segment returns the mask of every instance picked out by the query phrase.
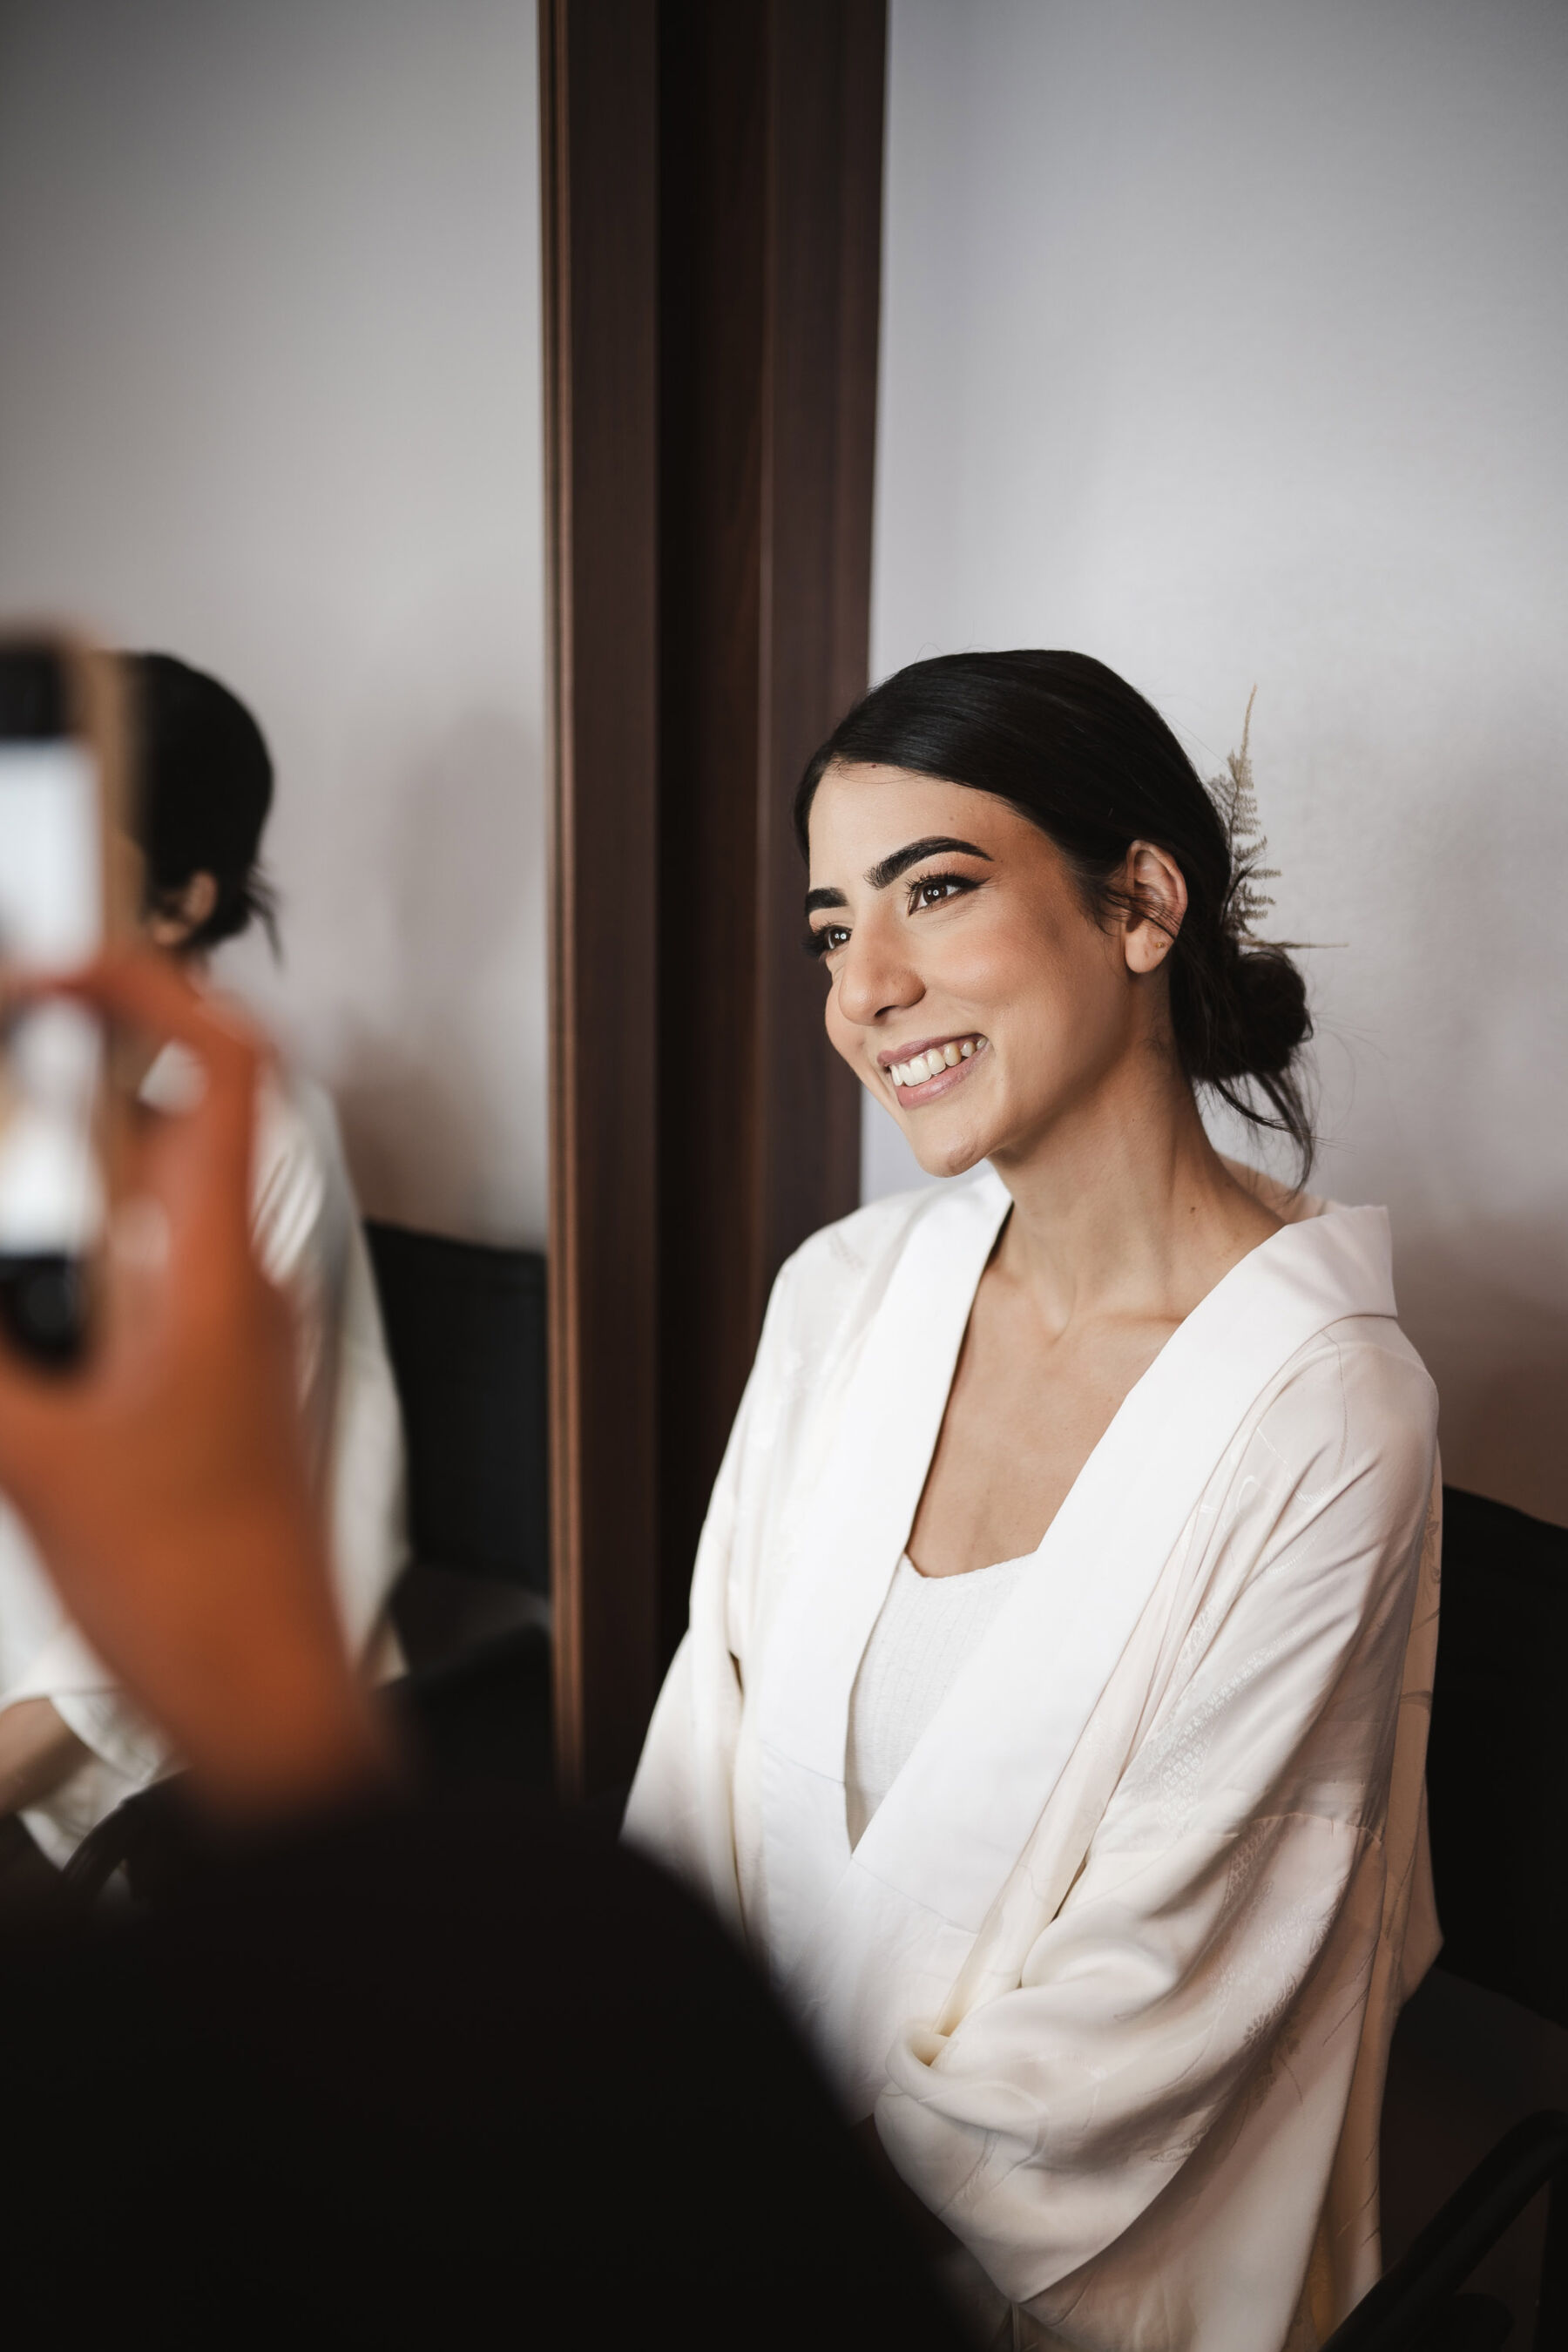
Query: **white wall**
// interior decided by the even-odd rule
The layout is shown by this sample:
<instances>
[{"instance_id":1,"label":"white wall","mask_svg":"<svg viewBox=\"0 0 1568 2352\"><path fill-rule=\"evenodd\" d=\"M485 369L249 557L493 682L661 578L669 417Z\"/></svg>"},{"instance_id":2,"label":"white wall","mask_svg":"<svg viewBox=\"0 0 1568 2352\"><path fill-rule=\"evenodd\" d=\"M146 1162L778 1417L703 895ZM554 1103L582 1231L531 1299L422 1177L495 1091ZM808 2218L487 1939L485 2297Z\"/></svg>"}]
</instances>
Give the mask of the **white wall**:
<instances>
[{"instance_id":1,"label":"white wall","mask_svg":"<svg viewBox=\"0 0 1568 2352\"><path fill-rule=\"evenodd\" d=\"M1018 643L1078 647L1110 662L1152 698L1212 773L1258 688L1252 742L1283 937L1340 943L1305 957L1319 1022L1324 1189L1392 1207L1403 1318L1440 1383L1446 1471L1453 1480L1568 1522L1568 12L1551 0L892 0L884 330L873 626L875 675L931 652ZM867 1192L912 1181L901 1138L868 1104Z\"/></svg>"},{"instance_id":2,"label":"white wall","mask_svg":"<svg viewBox=\"0 0 1568 2352\"><path fill-rule=\"evenodd\" d=\"M412 1223L502 1241L541 1241L545 1215L545 1020L542 455L535 7L523 0L0 0L0 603L78 610L113 641L170 649L215 670L253 705L271 741L279 780L268 856L282 892L286 962L279 974L248 941L224 961L336 1092L365 1205Z\"/></svg>"}]
</instances>

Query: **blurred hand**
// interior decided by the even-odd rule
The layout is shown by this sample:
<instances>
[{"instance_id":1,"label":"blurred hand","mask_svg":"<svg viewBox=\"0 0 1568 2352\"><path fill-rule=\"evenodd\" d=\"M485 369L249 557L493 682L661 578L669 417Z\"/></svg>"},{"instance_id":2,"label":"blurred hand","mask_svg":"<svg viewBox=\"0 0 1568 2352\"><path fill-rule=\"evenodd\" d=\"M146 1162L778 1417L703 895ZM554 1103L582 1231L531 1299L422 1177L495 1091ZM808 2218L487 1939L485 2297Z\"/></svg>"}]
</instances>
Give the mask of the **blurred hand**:
<instances>
[{"instance_id":1,"label":"blurred hand","mask_svg":"<svg viewBox=\"0 0 1568 2352\"><path fill-rule=\"evenodd\" d=\"M65 1602L100 1656L179 1748L210 1803L231 1812L263 1812L345 1793L384 1769L381 1746L342 1647L298 1415L289 1308L257 1266L248 1229L255 1102L268 1048L237 1013L199 995L166 958L141 950L57 985L158 1046L175 1040L195 1057L204 1078L199 1100L186 1116L141 1120L124 1139L89 1353L70 1374L39 1372L0 1346L0 1484L26 1520Z\"/></svg>"}]
</instances>

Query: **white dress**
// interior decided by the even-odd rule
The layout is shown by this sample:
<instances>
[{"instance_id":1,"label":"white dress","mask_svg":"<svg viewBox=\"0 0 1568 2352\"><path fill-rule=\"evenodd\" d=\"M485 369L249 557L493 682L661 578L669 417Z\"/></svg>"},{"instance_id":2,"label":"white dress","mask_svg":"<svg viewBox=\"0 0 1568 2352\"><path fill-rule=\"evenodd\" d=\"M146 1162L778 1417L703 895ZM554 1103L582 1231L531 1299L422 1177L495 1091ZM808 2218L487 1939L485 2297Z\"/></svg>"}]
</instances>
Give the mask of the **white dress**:
<instances>
[{"instance_id":1,"label":"white dress","mask_svg":"<svg viewBox=\"0 0 1568 2352\"><path fill-rule=\"evenodd\" d=\"M923 1577L906 1555L901 1557L857 1673L848 1712L846 1757L847 1827L852 1848L860 1838L973 1649L983 1637L1024 1562L1010 1560L959 1575Z\"/></svg>"},{"instance_id":2,"label":"white dress","mask_svg":"<svg viewBox=\"0 0 1568 2352\"><path fill-rule=\"evenodd\" d=\"M1027 2340L1142 2352L1265 2352L1317 2343L1377 2275L1377 2111L1394 2015L1436 1951L1422 1777L1436 1622L1436 1395L1395 1321L1384 1213L1340 1209L1284 1228L1239 1263L1177 1330L1127 1399L852 1847L846 1786L851 1693L913 1524L975 1290L1008 1203L989 1171L977 1181L877 1203L813 1238L782 1271L698 1553L689 1628L658 1705L627 1810L628 1835L689 1881L758 1953L835 2078L850 2117L870 2115L897 2168L962 2242L975 2307Z\"/></svg>"},{"instance_id":3,"label":"white dress","mask_svg":"<svg viewBox=\"0 0 1568 2352\"><path fill-rule=\"evenodd\" d=\"M332 1565L341 1615L350 1649L378 1679L397 1658L384 1605L406 1559L402 1426L369 1259L330 1100L310 1082L291 1076L285 1087L268 1081L260 1101L253 1190L253 1225L265 1270L289 1296L297 1318L300 1399L329 1517ZM72 1626L19 1518L0 1497L0 1708L27 1697L46 1696L91 1754L49 1798L20 1817L45 1854L61 1866L97 1822L177 1760ZM142 1091L145 1101L174 1109L188 1079L176 1050L159 1056Z\"/></svg>"}]
</instances>

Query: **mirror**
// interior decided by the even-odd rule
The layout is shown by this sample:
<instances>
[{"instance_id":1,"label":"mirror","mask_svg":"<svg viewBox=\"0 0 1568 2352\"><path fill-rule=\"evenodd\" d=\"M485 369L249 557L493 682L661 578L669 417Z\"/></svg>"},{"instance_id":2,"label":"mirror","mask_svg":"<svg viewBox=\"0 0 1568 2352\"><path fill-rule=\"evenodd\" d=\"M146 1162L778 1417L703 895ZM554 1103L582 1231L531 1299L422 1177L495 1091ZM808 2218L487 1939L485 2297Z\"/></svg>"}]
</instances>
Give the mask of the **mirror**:
<instances>
[{"instance_id":1,"label":"mirror","mask_svg":"<svg viewBox=\"0 0 1568 2352\"><path fill-rule=\"evenodd\" d=\"M416 1667L547 1622L542 1259L547 1228L547 892L537 32L533 7L470 0L211 9L194 0L6 0L0 11L0 609L77 615L108 645L168 653L233 690L266 737L276 785L260 855L278 905L279 954L257 924L212 955L212 978L252 1003L283 1044L291 1076L268 1213L289 1274L307 1292L337 1422L336 1532L347 1615L381 1674L397 1663L384 1607L403 1564L393 1408L357 1217L365 1216L406 1424L412 1542L395 1613ZM156 1747L93 1683L93 1661L40 1654L59 1633L45 1599L0 1588L0 1689L55 1689L78 1742L73 1772L26 1817L54 1863L147 1775Z\"/></svg>"}]
</instances>

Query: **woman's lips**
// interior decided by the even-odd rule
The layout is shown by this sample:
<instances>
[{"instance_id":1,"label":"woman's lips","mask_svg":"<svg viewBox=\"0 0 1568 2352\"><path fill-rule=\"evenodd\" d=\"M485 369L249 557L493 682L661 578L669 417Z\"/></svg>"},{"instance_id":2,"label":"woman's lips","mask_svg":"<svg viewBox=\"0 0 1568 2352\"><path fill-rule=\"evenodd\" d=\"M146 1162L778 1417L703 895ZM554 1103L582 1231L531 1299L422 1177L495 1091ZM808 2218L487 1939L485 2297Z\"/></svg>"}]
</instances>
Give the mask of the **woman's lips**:
<instances>
[{"instance_id":1,"label":"woman's lips","mask_svg":"<svg viewBox=\"0 0 1568 2352\"><path fill-rule=\"evenodd\" d=\"M900 1108L916 1108L936 1099L960 1083L988 1049L986 1038L974 1033L944 1040L884 1064L884 1071Z\"/></svg>"}]
</instances>

